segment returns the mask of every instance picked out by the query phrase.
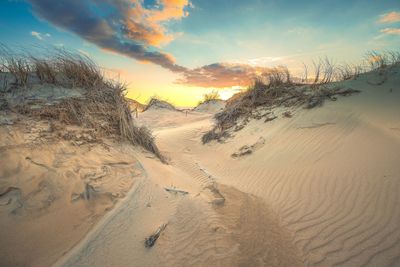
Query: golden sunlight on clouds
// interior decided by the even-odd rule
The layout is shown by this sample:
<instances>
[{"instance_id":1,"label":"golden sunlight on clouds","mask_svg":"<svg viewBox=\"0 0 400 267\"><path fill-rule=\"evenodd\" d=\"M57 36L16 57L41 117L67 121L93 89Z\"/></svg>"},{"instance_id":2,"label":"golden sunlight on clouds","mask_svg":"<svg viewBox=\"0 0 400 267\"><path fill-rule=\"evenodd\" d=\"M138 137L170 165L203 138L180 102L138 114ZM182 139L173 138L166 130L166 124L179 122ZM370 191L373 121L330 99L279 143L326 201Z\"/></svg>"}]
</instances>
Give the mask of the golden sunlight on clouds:
<instances>
[{"instance_id":1,"label":"golden sunlight on clouds","mask_svg":"<svg viewBox=\"0 0 400 267\"><path fill-rule=\"evenodd\" d=\"M380 23L392 23L399 22L400 20L400 12L396 12L394 11L392 12L388 12L390 13L383 14L379 20Z\"/></svg>"},{"instance_id":2,"label":"golden sunlight on clouds","mask_svg":"<svg viewBox=\"0 0 400 267\"><path fill-rule=\"evenodd\" d=\"M141 1L137 0L131 2L135 5L125 11L125 36L129 39L141 41L149 45L156 46L158 47L167 43L168 43L174 39L173 35L168 33L163 24L165 21L172 20L178 20L188 15L188 12L185 12L184 8L189 5L188 0L161 0L160 5L163 9L147 9L143 7Z\"/></svg>"},{"instance_id":3,"label":"golden sunlight on clouds","mask_svg":"<svg viewBox=\"0 0 400 267\"><path fill-rule=\"evenodd\" d=\"M164 8L161 10L150 10L149 13L150 13L149 20L151 21L158 22L173 19L179 19L183 17L188 16L188 13L184 11L184 8L189 5L189 4L188 0L161 0L160 2L161 4Z\"/></svg>"},{"instance_id":4,"label":"golden sunlight on clouds","mask_svg":"<svg viewBox=\"0 0 400 267\"><path fill-rule=\"evenodd\" d=\"M400 35L400 28L384 28L386 29L382 29L381 32L385 34L398 35Z\"/></svg>"}]
</instances>

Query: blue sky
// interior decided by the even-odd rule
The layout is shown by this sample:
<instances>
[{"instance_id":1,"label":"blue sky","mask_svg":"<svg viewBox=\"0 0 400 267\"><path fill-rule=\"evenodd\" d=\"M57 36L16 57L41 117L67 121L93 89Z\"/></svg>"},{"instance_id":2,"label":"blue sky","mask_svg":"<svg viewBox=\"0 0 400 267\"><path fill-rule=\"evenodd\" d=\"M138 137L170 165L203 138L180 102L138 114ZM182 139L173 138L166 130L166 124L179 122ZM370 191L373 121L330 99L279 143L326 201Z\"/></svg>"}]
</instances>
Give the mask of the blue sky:
<instances>
[{"instance_id":1,"label":"blue sky","mask_svg":"<svg viewBox=\"0 0 400 267\"><path fill-rule=\"evenodd\" d=\"M11 47L21 46L30 49L31 45L44 47L50 45L62 46L91 55L101 66L129 82L129 95L143 100L155 94L179 104L193 105L205 92L217 88L229 96L229 89L245 86L257 69L284 64L295 70L304 62L308 63L320 57L327 56L339 62L358 62L368 50L400 50L400 2L392 0L372 1L284 1L250 0L246 1L230 0L153 0L149 1L135 0L66 0L62 1L44 0L12 1L0 0L0 41Z\"/></svg>"},{"instance_id":2,"label":"blue sky","mask_svg":"<svg viewBox=\"0 0 400 267\"><path fill-rule=\"evenodd\" d=\"M239 59L243 60L260 57L274 57L306 53L312 56L320 50L323 54L340 59L352 56L347 53L343 57L340 53L350 48L358 57L370 49L394 49L400 46L400 36L388 35L380 39L380 29L388 27L377 22L380 15L393 11L400 11L400 1L238 1L220 0L220 1L194 1L195 9L186 19L176 26L176 30L184 33L183 37L178 39L167 48L179 59L184 63L192 66L197 61L201 64ZM189 58L185 55L189 49L191 54L201 56ZM390 25L399 27L399 23Z\"/></svg>"}]
</instances>

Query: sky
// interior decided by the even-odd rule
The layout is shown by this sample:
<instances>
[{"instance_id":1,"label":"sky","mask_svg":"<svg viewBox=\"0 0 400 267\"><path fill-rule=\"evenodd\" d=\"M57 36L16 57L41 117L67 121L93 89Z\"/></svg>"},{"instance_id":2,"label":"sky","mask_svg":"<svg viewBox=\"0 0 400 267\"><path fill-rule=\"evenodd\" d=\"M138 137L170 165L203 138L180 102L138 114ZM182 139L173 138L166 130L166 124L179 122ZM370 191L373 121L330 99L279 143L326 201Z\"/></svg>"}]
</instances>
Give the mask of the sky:
<instances>
[{"instance_id":1,"label":"sky","mask_svg":"<svg viewBox=\"0 0 400 267\"><path fill-rule=\"evenodd\" d=\"M295 73L300 71L303 65L327 56L335 62L358 63L368 51L400 50L400 0L357 0L317 0L302 1L276 0L58 0L0 0L0 42L12 48L35 51L34 47L62 47L92 57L110 77L126 82L128 87L128 97L144 102L152 96L157 96L180 106L194 106L207 91L218 90L223 98L227 98L237 91L250 85L256 76L274 66L286 66Z\"/></svg>"}]
</instances>

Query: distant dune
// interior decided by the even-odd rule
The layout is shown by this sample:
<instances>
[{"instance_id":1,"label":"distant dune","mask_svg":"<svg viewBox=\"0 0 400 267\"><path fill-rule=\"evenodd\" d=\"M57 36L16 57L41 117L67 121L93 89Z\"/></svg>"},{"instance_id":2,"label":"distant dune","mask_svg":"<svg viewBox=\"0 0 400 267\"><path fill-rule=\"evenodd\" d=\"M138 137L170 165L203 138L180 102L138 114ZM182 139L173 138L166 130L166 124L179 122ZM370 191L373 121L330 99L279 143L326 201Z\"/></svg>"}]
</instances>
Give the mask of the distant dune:
<instances>
[{"instance_id":1,"label":"distant dune","mask_svg":"<svg viewBox=\"0 0 400 267\"><path fill-rule=\"evenodd\" d=\"M155 98L151 98L149 102L146 106L143 111L151 110L156 109L154 110L163 109L170 110L174 111L178 109L175 106L168 102L167 101Z\"/></svg>"},{"instance_id":2,"label":"distant dune","mask_svg":"<svg viewBox=\"0 0 400 267\"><path fill-rule=\"evenodd\" d=\"M215 113L220 111L224 109L226 102L223 100L211 100L200 103L198 106L197 105L194 109L194 111L210 113Z\"/></svg>"}]
</instances>

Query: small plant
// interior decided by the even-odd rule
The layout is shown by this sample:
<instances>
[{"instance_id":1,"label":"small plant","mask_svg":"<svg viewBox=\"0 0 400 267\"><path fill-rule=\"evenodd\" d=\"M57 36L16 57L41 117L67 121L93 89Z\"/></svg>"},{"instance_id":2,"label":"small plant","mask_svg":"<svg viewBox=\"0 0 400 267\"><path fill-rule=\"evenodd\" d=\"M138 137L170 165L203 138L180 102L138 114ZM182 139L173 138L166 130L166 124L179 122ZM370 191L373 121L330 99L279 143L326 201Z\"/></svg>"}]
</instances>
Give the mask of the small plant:
<instances>
[{"instance_id":1,"label":"small plant","mask_svg":"<svg viewBox=\"0 0 400 267\"><path fill-rule=\"evenodd\" d=\"M371 69L382 69L386 67L389 63L389 59L387 54L380 53L375 51L370 51L366 53L367 61L370 65Z\"/></svg>"},{"instance_id":2,"label":"small plant","mask_svg":"<svg viewBox=\"0 0 400 267\"><path fill-rule=\"evenodd\" d=\"M314 76L312 84L311 83L311 88L317 88L320 86L337 80L337 70L338 70L336 66L329 58L325 58L324 60L320 60L317 62L313 61L314 72ZM307 71L307 67L305 67L306 73Z\"/></svg>"},{"instance_id":3,"label":"small plant","mask_svg":"<svg viewBox=\"0 0 400 267\"><path fill-rule=\"evenodd\" d=\"M1 66L2 70L9 73L14 77L15 85L20 86L26 86L28 82L29 75L31 71L31 66L29 60L24 56L20 56L16 55L9 49L5 46L0 44L0 48Z\"/></svg>"},{"instance_id":4,"label":"small plant","mask_svg":"<svg viewBox=\"0 0 400 267\"><path fill-rule=\"evenodd\" d=\"M361 66L357 65L343 64L337 68L337 80L342 81L354 79L358 78L358 77L363 71Z\"/></svg>"},{"instance_id":5,"label":"small plant","mask_svg":"<svg viewBox=\"0 0 400 267\"><path fill-rule=\"evenodd\" d=\"M220 100L221 99L218 91L216 90L214 90L210 92L203 95L203 99L199 104L205 103L216 100Z\"/></svg>"},{"instance_id":6,"label":"small plant","mask_svg":"<svg viewBox=\"0 0 400 267\"><path fill-rule=\"evenodd\" d=\"M46 60L31 56L31 60L33 64L33 70L34 70L37 77L42 83L56 84L57 82L57 71L54 62L50 62Z\"/></svg>"}]
</instances>

